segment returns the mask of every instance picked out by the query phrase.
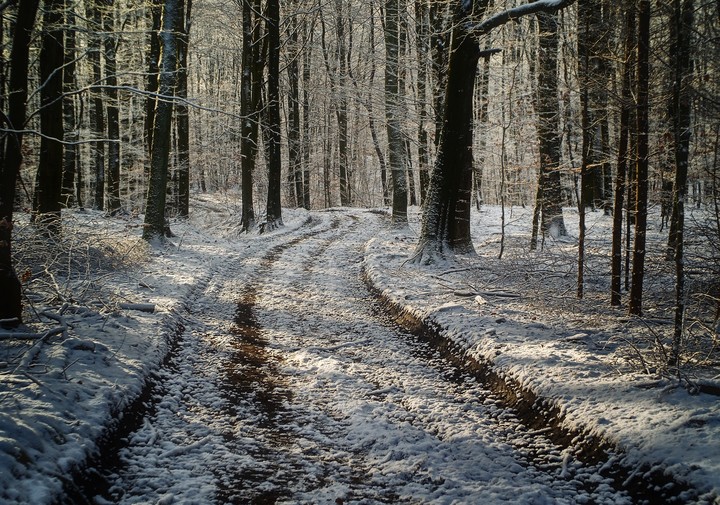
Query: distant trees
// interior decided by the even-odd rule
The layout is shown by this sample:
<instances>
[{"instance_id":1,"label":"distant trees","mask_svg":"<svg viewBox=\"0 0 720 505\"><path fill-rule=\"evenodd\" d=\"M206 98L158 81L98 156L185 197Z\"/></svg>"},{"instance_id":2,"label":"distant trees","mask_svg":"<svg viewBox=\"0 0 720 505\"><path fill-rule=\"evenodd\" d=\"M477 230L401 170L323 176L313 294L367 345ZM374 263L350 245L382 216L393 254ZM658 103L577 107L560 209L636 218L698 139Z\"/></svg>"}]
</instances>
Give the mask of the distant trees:
<instances>
[{"instance_id":1,"label":"distant trees","mask_svg":"<svg viewBox=\"0 0 720 505\"><path fill-rule=\"evenodd\" d=\"M248 232L282 224L282 206L307 208L338 205L388 206L396 223L404 225L413 202L424 205L416 261L424 263L474 250L470 229L471 204L536 205L538 222L530 248L537 248L538 237L573 236L574 210L578 209L578 295L583 296L586 254L585 247L585 220L591 211L613 213L613 238L608 275L611 305L619 306L629 291L627 311L641 315L644 265L652 222L645 220L661 202L671 216L665 257L676 262L678 315L687 296L683 256L688 230L683 216L691 203L710 206L718 194L717 33L718 5L680 0L650 4L652 37L638 45L649 2L637 0L622 5L604 0L590 0L569 8L571 0L500 1L314 0L237 0L230 4L213 0L191 6L191 0L85 0L77 5L45 0L42 20L22 42L23 21L33 2L8 2L1 7L9 75L0 68L3 129L1 209L10 229L13 206L31 206L40 221L52 216L59 226L60 209L83 205L109 213L144 213L148 240L167 233L167 217L190 215L190 195L197 191L238 191L241 229ZM38 56L23 64L16 38ZM0 274L11 270L10 253L3 248ZM199 27L197 40L188 38L191 22ZM13 182L19 173L24 189L16 193ZM719 235L704 222L703 234Z\"/></svg>"}]
</instances>

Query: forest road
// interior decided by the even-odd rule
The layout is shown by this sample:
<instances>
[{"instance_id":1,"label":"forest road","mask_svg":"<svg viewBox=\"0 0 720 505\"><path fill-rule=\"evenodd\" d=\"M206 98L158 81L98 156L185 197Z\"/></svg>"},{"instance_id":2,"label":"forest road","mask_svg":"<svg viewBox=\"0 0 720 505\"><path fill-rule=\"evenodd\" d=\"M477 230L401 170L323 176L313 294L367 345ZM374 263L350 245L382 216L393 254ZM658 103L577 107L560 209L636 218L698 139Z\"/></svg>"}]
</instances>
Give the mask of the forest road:
<instances>
[{"instance_id":1,"label":"forest road","mask_svg":"<svg viewBox=\"0 0 720 505\"><path fill-rule=\"evenodd\" d=\"M362 267L363 247L386 218L379 214L358 210L317 212L306 226L229 257L202 295L192 303L177 348L155 381L142 421L126 436L111 463L95 470L106 484L90 500L95 503L223 503L246 504L285 503L331 504L418 503L631 503L629 496L600 474L600 467L584 465L544 436L544 430L529 430L482 383L448 363L427 344L393 324L363 282Z\"/></svg>"}]
</instances>

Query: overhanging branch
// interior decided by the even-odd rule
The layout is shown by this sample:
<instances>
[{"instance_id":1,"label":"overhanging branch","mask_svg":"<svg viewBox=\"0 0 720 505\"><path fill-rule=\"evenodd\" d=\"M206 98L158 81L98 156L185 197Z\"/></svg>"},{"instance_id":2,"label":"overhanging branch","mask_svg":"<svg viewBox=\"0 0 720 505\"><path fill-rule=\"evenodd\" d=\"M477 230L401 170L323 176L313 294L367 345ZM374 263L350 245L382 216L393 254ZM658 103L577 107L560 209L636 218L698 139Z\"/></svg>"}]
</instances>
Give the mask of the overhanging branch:
<instances>
[{"instance_id":1,"label":"overhanging branch","mask_svg":"<svg viewBox=\"0 0 720 505\"><path fill-rule=\"evenodd\" d=\"M501 12L475 25L468 30L469 33L477 37L481 36L506 23L524 16L541 12L554 12L573 4L576 0L538 0L522 5Z\"/></svg>"}]
</instances>

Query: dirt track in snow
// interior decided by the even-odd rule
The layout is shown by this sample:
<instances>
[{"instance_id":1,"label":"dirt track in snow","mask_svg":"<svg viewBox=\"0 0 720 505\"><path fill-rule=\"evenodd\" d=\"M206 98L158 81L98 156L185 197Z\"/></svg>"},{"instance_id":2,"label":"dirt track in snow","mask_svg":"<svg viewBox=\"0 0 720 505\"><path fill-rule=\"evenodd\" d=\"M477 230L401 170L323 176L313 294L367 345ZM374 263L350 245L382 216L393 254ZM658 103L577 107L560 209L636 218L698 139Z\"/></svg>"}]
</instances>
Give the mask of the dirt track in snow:
<instances>
[{"instance_id":1,"label":"dirt track in snow","mask_svg":"<svg viewBox=\"0 0 720 505\"><path fill-rule=\"evenodd\" d=\"M101 485L87 489L113 502L130 503L270 503L631 503L630 497L599 471L603 461L589 466L575 460L572 448L557 446L541 430L527 428L488 387L444 359L429 344L396 326L362 281L362 247L383 218L375 214L355 211L317 214L308 225L257 250L237 253L219 270L202 295L192 302L176 349L152 387L142 418L117 447L117 457L99 467Z\"/></svg>"}]
</instances>

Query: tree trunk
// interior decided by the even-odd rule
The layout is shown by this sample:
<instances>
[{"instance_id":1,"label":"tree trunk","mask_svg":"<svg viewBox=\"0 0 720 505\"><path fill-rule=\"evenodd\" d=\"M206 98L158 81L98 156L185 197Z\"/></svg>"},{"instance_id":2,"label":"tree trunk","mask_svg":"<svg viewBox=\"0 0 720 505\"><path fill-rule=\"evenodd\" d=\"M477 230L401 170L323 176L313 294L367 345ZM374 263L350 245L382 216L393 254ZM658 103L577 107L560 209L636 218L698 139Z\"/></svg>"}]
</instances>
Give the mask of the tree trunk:
<instances>
[{"instance_id":1,"label":"tree trunk","mask_svg":"<svg viewBox=\"0 0 720 505\"><path fill-rule=\"evenodd\" d=\"M648 196L649 118L649 69L650 25L651 11L650 0L639 0L638 33L637 78L637 155L636 174L637 182L636 199L635 238L633 256L632 283L630 293L629 314L642 316L642 308L644 269L646 249L647 212Z\"/></svg>"},{"instance_id":2,"label":"tree trunk","mask_svg":"<svg viewBox=\"0 0 720 505\"><path fill-rule=\"evenodd\" d=\"M676 218L676 232L674 237L676 281L676 305L671 359L674 366L679 367L682 347L685 305L684 242L685 201L686 197L689 153L691 134L691 100L689 87L692 74L692 42L694 7L694 0L677 0L673 0L674 11L673 20L677 27L677 42L675 54L674 69L675 75L672 100L675 153L675 178L673 200L673 214Z\"/></svg>"},{"instance_id":3,"label":"tree trunk","mask_svg":"<svg viewBox=\"0 0 720 505\"><path fill-rule=\"evenodd\" d=\"M44 6L42 45L39 61L40 71L40 82L44 83L40 91L40 126L41 136L39 162L36 178L33 210L38 222L47 227L46 231L52 233L60 233L61 194L63 167L63 109L62 98L63 84L62 69L64 61L63 32L63 16L64 0L48 0Z\"/></svg>"},{"instance_id":4,"label":"tree trunk","mask_svg":"<svg viewBox=\"0 0 720 505\"><path fill-rule=\"evenodd\" d=\"M102 81L102 68L101 64L102 40L100 32L102 28L102 18L97 4L98 0L87 0L86 5L86 11L89 27L88 40L89 48L88 59L91 69L91 77L93 84L100 85ZM99 210L104 210L105 172L105 163L104 142L92 142L91 147L93 172L94 176L94 207ZM105 137L105 124L102 92L98 90L91 93L89 101L90 128L96 138L100 139Z\"/></svg>"},{"instance_id":5,"label":"tree trunk","mask_svg":"<svg viewBox=\"0 0 720 505\"><path fill-rule=\"evenodd\" d=\"M143 235L144 240L155 241L163 240L166 232L165 211L169 155L174 102L168 99L157 101L154 124L151 161ZM159 80L159 93L165 97L171 97L175 95L177 81L176 73L177 67L177 33L180 28L179 23L181 5L179 0L165 0L163 12L162 30L160 34L162 49Z\"/></svg>"},{"instance_id":6,"label":"tree trunk","mask_svg":"<svg viewBox=\"0 0 720 505\"><path fill-rule=\"evenodd\" d=\"M306 47L303 58L303 73L302 77L303 85L303 100L302 139L302 182L303 204L304 208L308 210L311 208L310 191L310 156L311 152L310 145L310 88L311 59L312 53L311 51L314 27L314 22L310 25L305 25L305 35Z\"/></svg>"},{"instance_id":7,"label":"tree trunk","mask_svg":"<svg viewBox=\"0 0 720 505\"><path fill-rule=\"evenodd\" d=\"M146 92L150 94L147 96L145 106L146 108L144 130L145 134L145 147L149 156L151 156L154 130L154 126L157 98L154 94L158 92L159 80L159 70L161 47L159 34L162 24L162 20L163 0L151 0L149 7L151 26L146 64L148 71L146 79Z\"/></svg>"},{"instance_id":8,"label":"tree trunk","mask_svg":"<svg viewBox=\"0 0 720 505\"><path fill-rule=\"evenodd\" d=\"M350 206L352 201L348 147L348 118L346 89L347 67L348 51L346 41L346 31L343 4L343 0L335 0L336 14L337 56L338 69L336 90L337 96L336 115L338 127L338 158L340 186L340 200L341 206Z\"/></svg>"},{"instance_id":9,"label":"tree trunk","mask_svg":"<svg viewBox=\"0 0 720 505\"><path fill-rule=\"evenodd\" d=\"M622 270L622 238L624 193L625 195L628 165L628 147L630 128L630 116L632 105L632 68L633 62L632 55L635 44L635 5L630 5L627 9L626 15L624 51L625 57L622 85L621 98L620 129L614 200L611 264L611 306L619 306L621 302Z\"/></svg>"},{"instance_id":10,"label":"tree trunk","mask_svg":"<svg viewBox=\"0 0 720 505\"><path fill-rule=\"evenodd\" d=\"M268 184L266 229L274 229L282 225L281 194L281 157L280 134L280 103L279 84L280 72L279 68L280 50L280 9L279 0L267 0L266 20L269 49L268 56L268 79L267 106L268 129L267 133L268 167Z\"/></svg>"},{"instance_id":11,"label":"tree trunk","mask_svg":"<svg viewBox=\"0 0 720 505\"><path fill-rule=\"evenodd\" d=\"M562 197L560 173L561 136L557 73L558 39L557 14L539 13L537 17L539 25L538 76L538 86L536 97L538 120L538 139L540 159L540 172L539 183L543 189L537 193L542 195L541 206L541 230L544 237L547 232L554 237L564 236L567 234L562 212Z\"/></svg>"},{"instance_id":12,"label":"tree trunk","mask_svg":"<svg viewBox=\"0 0 720 505\"><path fill-rule=\"evenodd\" d=\"M418 124L418 165L420 189L420 203L425 202L429 181L429 140L425 124L427 113L427 62L430 57L429 38L429 21L426 0L415 0L415 19L417 38L417 90Z\"/></svg>"},{"instance_id":13,"label":"tree trunk","mask_svg":"<svg viewBox=\"0 0 720 505\"><path fill-rule=\"evenodd\" d=\"M15 188L22 161L22 134L19 130L24 129L26 118L26 104L28 92L28 74L29 52L33 29L39 4L39 0L20 0L18 5L9 63L8 110L7 119L10 132L4 139L4 163L0 165L0 316L1 326L15 326L22 322L22 299L21 284L12 265L12 246L13 206L15 199Z\"/></svg>"},{"instance_id":14,"label":"tree trunk","mask_svg":"<svg viewBox=\"0 0 720 505\"><path fill-rule=\"evenodd\" d=\"M399 80L399 21L398 0L387 0L385 7L385 46L386 52L385 87L386 126L388 141L388 163L390 168L393 194L392 199L392 219L394 224L407 224L407 189L405 168L406 162L400 119L401 114Z\"/></svg>"},{"instance_id":15,"label":"tree trunk","mask_svg":"<svg viewBox=\"0 0 720 505\"><path fill-rule=\"evenodd\" d=\"M425 203L420 238L415 254L414 261L425 264L432 263L441 258L448 258L455 253L474 253L470 232L470 217L472 173L472 141L473 93L480 50L477 41L465 32L461 23L456 23L453 29L444 105L443 125L435 165L431 175L427 199Z\"/></svg>"},{"instance_id":16,"label":"tree trunk","mask_svg":"<svg viewBox=\"0 0 720 505\"><path fill-rule=\"evenodd\" d=\"M116 87L118 83L116 65L117 39L114 26L114 0L105 0L105 8L102 17L103 22L106 83L107 123L108 151L107 174L108 183L107 210L111 215L117 213L121 209L120 190L120 140L118 95Z\"/></svg>"},{"instance_id":17,"label":"tree trunk","mask_svg":"<svg viewBox=\"0 0 720 505\"><path fill-rule=\"evenodd\" d=\"M66 8L66 27L64 31L65 58L64 58L63 81L64 93L68 94L63 100L64 131L66 143L64 149L64 163L62 179L62 205L66 208L72 207L76 202L75 178L78 171L78 149L76 143L79 138L79 127L75 104L75 96L71 94L76 88L76 66L75 61L76 53L76 29L75 6L69 4Z\"/></svg>"},{"instance_id":18,"label":"tree trunk","mask_svg":"<svg viewBox=\"0 0 720 505\"><path fill-rule=\"evenodd\" d=\"M189 217L190 169L190 137L189 112L187 103L181 101L176 106L177 138L177 150L178 163L177 167L178 179L177 195L178 199L178 216L184 218ZM188 53L192 6L192 0L185 0L184 5L180 13L180 23L181 29L178 35L178 49L177 96L181 99L187 99L188 93Z\"/></svg>"},{"instance_id":19,"label":"tree trunk","mask_svg":"<svg viewBox=\"0 0 720 505\"><path fill-rule=\"evenodd\" d=\"M287 66L288 85L287 106L287 132L288 154L289 159L287 180L288 186L288 192L291 196L291 205L295 207L304 207L304 201L302 163L302 151L300 125L300 48L298 33L298 22L293 12L289 21L288 34L288 46L290 53L290 60ZM290 6L297 7L297 2L293 1Z\"/></svg>"},{"instance_id":20,"label":"tree trunk","mask_svg":"<svg viewBox=\"0 0 720 505\"><path fill-rule=\"evenodd\" d=\"M241 156L242 207L241 228L244 232L249 232L255 225L255 216L253 200L253 175L255 168L257 153L260 93L262 74L261 26L259 19L260 0L243 0L242 6L243 18L243 41L241 85Z\"/></svg>"}]
</instances>

